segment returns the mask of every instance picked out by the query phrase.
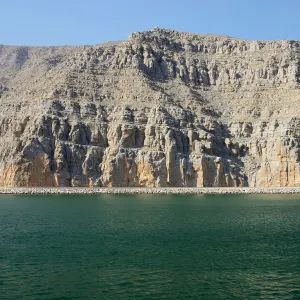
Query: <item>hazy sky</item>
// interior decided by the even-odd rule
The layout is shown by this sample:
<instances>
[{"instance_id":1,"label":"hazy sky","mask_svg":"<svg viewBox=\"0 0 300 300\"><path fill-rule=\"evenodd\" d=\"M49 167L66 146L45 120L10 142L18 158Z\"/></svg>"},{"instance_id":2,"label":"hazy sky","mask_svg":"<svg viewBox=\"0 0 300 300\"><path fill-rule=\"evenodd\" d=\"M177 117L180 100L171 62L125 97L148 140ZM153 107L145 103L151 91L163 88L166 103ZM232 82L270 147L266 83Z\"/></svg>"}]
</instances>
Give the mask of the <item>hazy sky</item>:
<instances>
[{"instance_id":1,"label":"hazy sky","mask_svg":"<svg viewBox=\"0 0 300 300\"><path fill-rule=\"evenodd\" d=\"M214 33L249 39L300 39L300 0L172 0L59 0L0 0L1 4L0 31L0 44L23 45L63 45L96 44L111 40L126 40L131 32L147 30L157 27L167 28L196 33Z\"/></svg>"}]
</instances>

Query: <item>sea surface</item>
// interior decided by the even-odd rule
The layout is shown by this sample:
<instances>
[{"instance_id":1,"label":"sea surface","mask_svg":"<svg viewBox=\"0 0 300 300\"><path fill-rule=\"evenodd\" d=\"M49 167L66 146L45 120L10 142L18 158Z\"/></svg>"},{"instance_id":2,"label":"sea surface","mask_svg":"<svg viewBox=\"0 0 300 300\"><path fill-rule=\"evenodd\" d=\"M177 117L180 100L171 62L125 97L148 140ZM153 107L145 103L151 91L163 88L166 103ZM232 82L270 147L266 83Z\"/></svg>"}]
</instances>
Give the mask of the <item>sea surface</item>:
<instances>
[{"instance_id":1,"label":"sea surface","mask_svg":"<svg viewBox=\"0 0 300 300\"><path fill-rule=\"evenodd\" d=\"M0 299L58 299L251 299L300 299L300 195L126 195L122 195L10 196L2 196L0 198Z\"/></svg>"}]
</instances>

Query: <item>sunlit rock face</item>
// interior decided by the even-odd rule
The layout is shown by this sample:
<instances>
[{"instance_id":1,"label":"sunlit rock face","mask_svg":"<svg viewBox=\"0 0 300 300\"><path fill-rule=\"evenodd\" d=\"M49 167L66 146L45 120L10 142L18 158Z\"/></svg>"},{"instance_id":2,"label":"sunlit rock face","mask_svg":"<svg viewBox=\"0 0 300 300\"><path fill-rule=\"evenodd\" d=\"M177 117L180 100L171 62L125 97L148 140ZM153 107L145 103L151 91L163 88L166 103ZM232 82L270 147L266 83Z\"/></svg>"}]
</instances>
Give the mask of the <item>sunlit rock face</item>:
<instances>
[{"instance_id":1,"label":"sunlit rock face","mask_svg":"<svg viewBox=\"0 0 300 300\"><path fill-rule=\"evenodd\" d=\"M151 31L132 34L127 41L80 47L22 47L0 46L0 186L93 186L114 187L119 186L142 187L202 187L221 187L250 186L267 187L300 185L299 166L300 117L299 113L300 43L296 41L248 41L220 36L191 34L157 28Z\"/></svg>"}]
</instances>

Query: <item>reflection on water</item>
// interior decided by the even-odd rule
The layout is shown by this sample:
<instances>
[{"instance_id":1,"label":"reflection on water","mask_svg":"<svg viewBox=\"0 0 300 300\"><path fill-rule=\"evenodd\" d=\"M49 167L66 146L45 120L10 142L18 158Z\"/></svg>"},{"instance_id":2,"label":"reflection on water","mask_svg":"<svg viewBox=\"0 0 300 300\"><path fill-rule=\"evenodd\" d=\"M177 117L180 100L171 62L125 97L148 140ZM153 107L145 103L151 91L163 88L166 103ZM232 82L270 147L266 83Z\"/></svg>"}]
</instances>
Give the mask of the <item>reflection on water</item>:
<instances>
[{"instance_id":1,"label":"reflection on water","mask_svg":"<svg viewBox=\"0 0 300 300\"><path fill-rule=\"evenodd\" d=\"M0 299L188 299L300 299L300 197L295 195L137 195L105 195L27 196L0 196Z\"/></svg>"}]
</instances>

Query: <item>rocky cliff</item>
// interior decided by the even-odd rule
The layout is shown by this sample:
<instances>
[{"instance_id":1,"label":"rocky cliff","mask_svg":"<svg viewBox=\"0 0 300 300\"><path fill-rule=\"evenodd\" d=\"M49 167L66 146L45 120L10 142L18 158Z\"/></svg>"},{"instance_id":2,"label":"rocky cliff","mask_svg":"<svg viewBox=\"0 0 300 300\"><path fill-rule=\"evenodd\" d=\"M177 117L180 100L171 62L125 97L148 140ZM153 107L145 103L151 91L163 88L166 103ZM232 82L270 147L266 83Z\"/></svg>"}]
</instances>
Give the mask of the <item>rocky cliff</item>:
<instances>
[{"instance_id":1,"label":"rocky cliff","mask_svg":"<svg viewBox=\"0 0 300 300\"><path fill-rule=\"evenodd\" d=\"M125 42L114 42L93 46L71 47L24 47L0 46L0 186L129 186L133 187L188 186L231 186L248 186L267 187L300 185L299 161L300 123L299 105L300 95L300 41L250 41L214 35L197 35L156 28L151 31L134 33Z\"/></svg>"}]
</instances>

